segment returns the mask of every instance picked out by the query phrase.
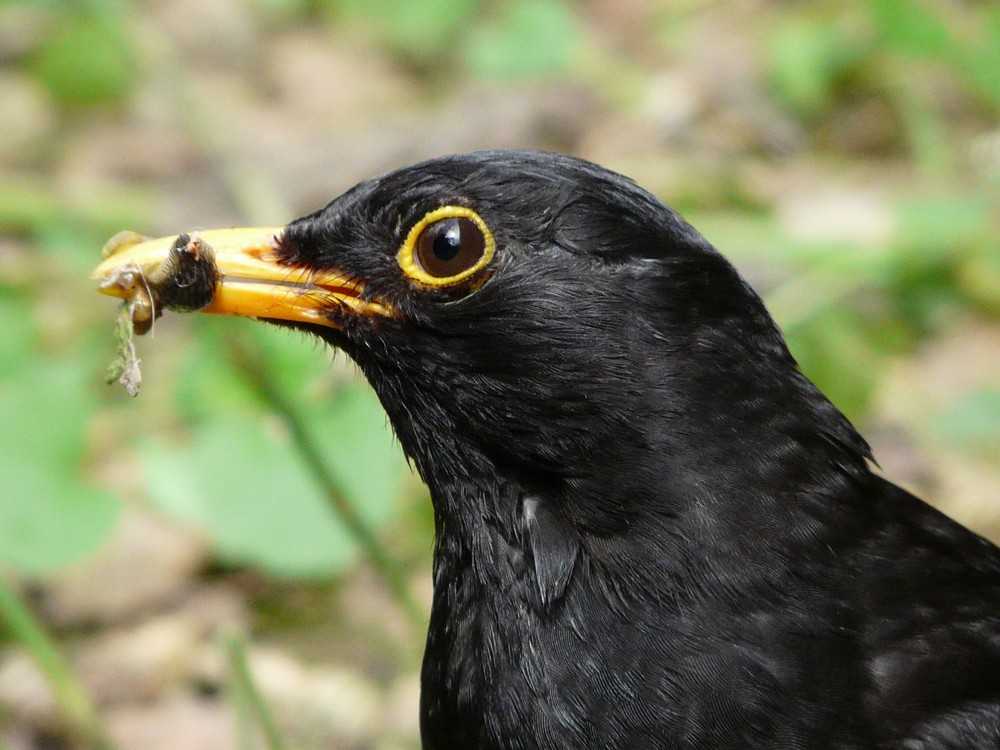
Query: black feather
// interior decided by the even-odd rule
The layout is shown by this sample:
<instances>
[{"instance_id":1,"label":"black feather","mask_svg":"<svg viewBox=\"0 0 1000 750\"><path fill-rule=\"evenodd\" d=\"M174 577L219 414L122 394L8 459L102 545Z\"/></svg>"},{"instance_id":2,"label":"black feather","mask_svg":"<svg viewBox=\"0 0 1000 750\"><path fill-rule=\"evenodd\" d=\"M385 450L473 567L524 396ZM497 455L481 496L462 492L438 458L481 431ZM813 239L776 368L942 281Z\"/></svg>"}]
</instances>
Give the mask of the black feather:
<instances>
[{"instance_id":1,"label":"black feather","mask_svg":"<svg viewBox=\"0 0 1000 750\"><path fill-rule=\"evenodd\" d=\"M564 516L560 509L537 497L527 495L521 497L523 530L528 542L528 548L536 579L542 607L546 608L561 597L571 577L579 548L579 538L575 529Z\"/></svg>"}]
</instances>

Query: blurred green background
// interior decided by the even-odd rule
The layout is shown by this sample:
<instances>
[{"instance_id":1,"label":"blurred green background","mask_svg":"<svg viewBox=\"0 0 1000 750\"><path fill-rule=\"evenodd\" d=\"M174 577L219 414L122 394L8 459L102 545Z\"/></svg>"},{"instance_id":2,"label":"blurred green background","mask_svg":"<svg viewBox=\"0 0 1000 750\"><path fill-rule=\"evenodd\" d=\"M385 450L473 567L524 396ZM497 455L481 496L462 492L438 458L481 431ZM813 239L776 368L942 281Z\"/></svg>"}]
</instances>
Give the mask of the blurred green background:
<instances>
[{"instance_id":1,"label":"blurred green background","mask_svg":"<svg viewBox=\"0 0 1000 750\"><path fill-rule=\"evenodd\" d=\"M0 453L3 457L0 515L0 748L245 748L416 748L417 677L427 608L433 525L425 490L404 464L377 402L351 366L304 336L239 320L167 315L138 344L145 380L137 400L102 381L113 352L114 301L98 296L87 277L106 239L125 227L149 235L240 224L279 225L322 204L360 179L428 157L478 148L531 147L576 154L630 175L687 216L763 292L802 367L864 431L885 471L995 541L1000 535L1000 10L994 0L824 0L819 2L596 0L189 0L0 2Z\"/></svg>"}]
</instances>

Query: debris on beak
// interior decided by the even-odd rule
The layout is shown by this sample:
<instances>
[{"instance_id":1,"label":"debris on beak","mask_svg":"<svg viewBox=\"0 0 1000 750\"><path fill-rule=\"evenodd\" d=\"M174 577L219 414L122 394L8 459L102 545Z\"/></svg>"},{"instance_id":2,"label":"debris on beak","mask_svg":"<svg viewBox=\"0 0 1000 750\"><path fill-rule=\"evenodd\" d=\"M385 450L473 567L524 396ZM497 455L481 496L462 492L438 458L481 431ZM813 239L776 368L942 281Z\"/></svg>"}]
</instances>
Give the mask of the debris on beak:
<instances>
[{"instance_id":1,"label":"debris on beak","mask_svg":"<svg viewBox=\"0 0 1000 750\"><path fill-rule=\"evenodd\" d=\"M182 233L175 240L162 260L155 265L141 265L133 261L123 264L100 281L100 291L123 298L116 325L117 353L107 372L106 379L109 384L118 380L132 397L137 395L141 381L140 361L136 354L133 336L147 333L164 309L180 312L196 311L210 305L222 275L216 265L214 250L196 233L190 234ZM121 232L106 243L102 256L106 259L147 239L133 232Z\"/></svg>"}]
</instances>

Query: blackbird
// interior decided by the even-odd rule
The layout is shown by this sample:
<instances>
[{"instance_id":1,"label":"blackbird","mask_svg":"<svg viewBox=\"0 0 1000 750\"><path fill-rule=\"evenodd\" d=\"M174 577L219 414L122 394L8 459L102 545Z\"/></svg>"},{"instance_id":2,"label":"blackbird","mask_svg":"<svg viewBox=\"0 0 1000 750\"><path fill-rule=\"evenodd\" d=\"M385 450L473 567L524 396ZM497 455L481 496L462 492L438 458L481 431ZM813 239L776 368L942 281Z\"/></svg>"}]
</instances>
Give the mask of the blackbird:
<instances>
[{"instance_id":1,"label":"blackbird","mask_svg":"<svg viewBox=\"0 0 1000 750\"><path fill-rule=\"evenodd\" d=\"M208 311L252 316L311 331L355 360L380 398L404 450L430 489L436 523L433 602L422 674L421 735L427 750L613 748L870 748L907 750L1000 748L1000 550L873 471L870 447L843 415L801 372L759 297L714 247L674 211L624 177L573 157L517 151L476 153L436 159L361 183L316 212L277 230L212 235L222 280ZM105 266L153 262L167 244L111 257Z\"/></svg>"}]
</instances>

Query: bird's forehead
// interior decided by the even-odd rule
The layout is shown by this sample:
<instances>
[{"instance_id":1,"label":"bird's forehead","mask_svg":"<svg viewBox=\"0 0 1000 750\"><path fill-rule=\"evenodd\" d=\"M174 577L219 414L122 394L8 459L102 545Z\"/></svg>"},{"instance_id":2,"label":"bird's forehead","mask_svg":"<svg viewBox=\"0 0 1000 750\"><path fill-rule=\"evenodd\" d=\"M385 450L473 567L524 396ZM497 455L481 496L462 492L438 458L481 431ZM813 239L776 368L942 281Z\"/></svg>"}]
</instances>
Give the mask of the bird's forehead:
<instances>
[{"instance_id":1,"label":"bird's forehead","mask_svg":"<svg viewBox=\"0 0 1000 750\"><path fill-rule=\"evenodd\" d=\"M502 187L506 180L505 175L499 169L460 163L441 162L404 169L371 181L367 199L378 205L389 206L404 214L431 210L438 206L450 203L469 204L486 204L495 202L502 194Z\"/></svg>"},{"instance_id":2,"label":"bird's forehead","mask_svg":"<svg viewBox=\"0 0 1000 750\"><path fill-rule=\"evenodd\" d=\"M586 182L582 173L588 165L578 160L544 154L509 152L482 152L444 158L403 168L362 183L347 194L361 201L369 201L377 205L395 205L402 209L418 203L423 208L433 203L464 201L488 204L516 203L523 197L555 190L573 190Z\"/></svg>"},{"instance_id":3,"label":"bird's forehead","mask_svg":"<svg viewBox=\"0 0 1000 750\"><path fill-rule=\"evenodd\" d=\"M359 246L394 254L412 228L427 215L443 206L462 206L495 218L497 214L489 197L469 187L461 175L413 168L388 174L356 185L322 209L291 224L288 229L290 235L302 241L315 241L340 247Z\"/></svg>"},{"instance_id":4,"label":"bird's forehead","mask_svg":"<svg viewBox=\"0 0 1000 750\"><path fill-rule=\"evenodd\" d=\"M323 211L323 217L347 229L355 229L358 219L376 230L390 229L397 234L405 234L409 227L429 211L446 204L470 205L477 201L467 188L463 189L465 181L458 175L411 168L391 173L359 184L329 204Z\"/></svg>"}]
</instances>

